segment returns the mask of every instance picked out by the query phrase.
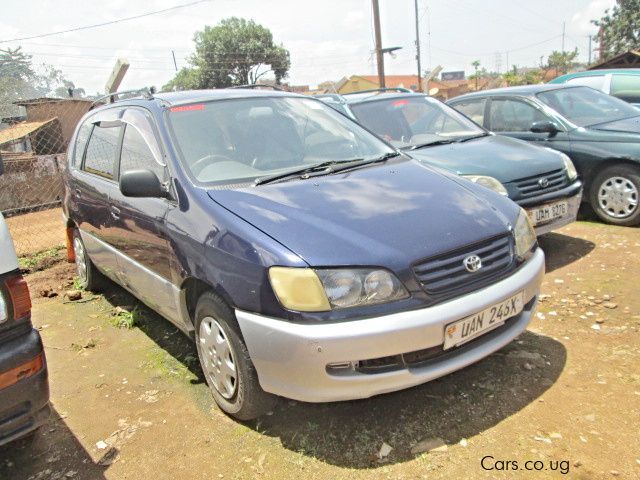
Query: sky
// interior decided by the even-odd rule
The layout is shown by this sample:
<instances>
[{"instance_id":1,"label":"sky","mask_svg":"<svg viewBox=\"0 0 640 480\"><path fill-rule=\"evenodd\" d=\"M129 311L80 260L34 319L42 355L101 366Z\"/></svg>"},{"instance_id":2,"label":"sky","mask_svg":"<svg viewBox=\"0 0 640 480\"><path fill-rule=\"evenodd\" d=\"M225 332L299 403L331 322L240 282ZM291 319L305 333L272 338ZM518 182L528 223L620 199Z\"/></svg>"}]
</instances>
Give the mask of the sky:
<instances>
[{"instance_id":1,"label":"sky","mask_svg":"<svg viewBox=\"0 0 640 480\"><path fill-rule=\"evenodd\" d=\"M16 38L43 34L132 16L189 3L194 0L147 0L143 2L131 0L2 0L2 14L0 18L0 48L21 46L25 52L33 55L34 64L47 63L61 70L67 78L90 94L102 92L117 58L127 58L131 64L120 89L161 86L175 75L172 50L179 68L187 65L189 55L193 52L193 33L230 16L252 19L271 30L275 40L291 52L291 65L288 83L314 86L323 81L336 80L354 74L376 74L371 0L213 0L172 11L102 27L17 42L2 42ZM606 9L613 6L615 0L418 0L422 69L427 70L441 64L443 71L465 70L469 75L474 70L470 63L477 59L489 70L504 72L508 68L538 65L552 50L562 50L563 22L565 26L565 50L579 49L579 60L587 61L589 37L598 31L589 20L600 18ZM414 0L379 0L383 47L402 47L395 56L385 55L386 74L416 74L416 65Z\"/></svg>"}]
</instances>

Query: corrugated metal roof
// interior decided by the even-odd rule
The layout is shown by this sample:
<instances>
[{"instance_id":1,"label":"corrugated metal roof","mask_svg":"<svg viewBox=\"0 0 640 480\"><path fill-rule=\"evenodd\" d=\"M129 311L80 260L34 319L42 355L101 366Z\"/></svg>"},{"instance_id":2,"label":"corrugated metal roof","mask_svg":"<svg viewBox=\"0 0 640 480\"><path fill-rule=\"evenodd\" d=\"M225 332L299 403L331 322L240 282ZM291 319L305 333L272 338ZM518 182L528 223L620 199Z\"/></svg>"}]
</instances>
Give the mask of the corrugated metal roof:
<instances>
[{"instance_id":1,"label":"corrugated metal roof","mask_svg":"<svg viewBox=\"0 0 640 480\"><path fill-rule=\"evenodd\" d=\"M8 128L0 130L0 145L22 138L37 130L47 124L57 119L57 116L48 120L39 122L24 122L16 124Z\"/></svg>"}]
</instances>

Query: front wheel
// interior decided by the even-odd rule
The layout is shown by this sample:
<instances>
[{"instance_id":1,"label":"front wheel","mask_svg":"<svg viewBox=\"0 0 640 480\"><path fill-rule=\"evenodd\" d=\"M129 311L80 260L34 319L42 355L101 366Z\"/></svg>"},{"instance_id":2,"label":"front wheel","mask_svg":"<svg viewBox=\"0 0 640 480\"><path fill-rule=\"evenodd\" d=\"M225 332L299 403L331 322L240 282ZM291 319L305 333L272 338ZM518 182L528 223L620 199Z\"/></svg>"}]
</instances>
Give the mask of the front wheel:
<instances>
[{"instance_id":1,"label":"front wheel","mask_svg":"<svg viewBox=\"0 0 640 480\"><path fill-rule=\"evenodd\" d=\"M598 217L606 223L623 226L632 226L640 224L640 207L639 203L640 191L640 168L629 165L615 165L604 170L595 177L590 190L590 203Z\"/></svg>"},{"instance_id":2,"label":"front wheel","mask_svg":"<svg viewBox=\"0 0 640 480\"><path fill-rule=\"evenodd\" d=\"M90 259L87 253L78 229L74 231L73 243L76 271L78 281L81 287L89 291L99 291L104 288L105 282L105 277L97 269Z\"/></svg>"},{"instance_id":3,"label":"front wheel","mask_svg":"<svg viewBox=\"0 0 640 480\"><path fill-rule=\"evenodd\" d=\"M256 371L250 358L248 350L242 338L240 330L232 311L223 300L213 293L208 292L202 295L196 306L195 319L196 344L199 358L206 381L218 406L228 414L242 421L254 419L270 411L275 405L277 397L263 391L259 384Z\"/></svg>"}]
</instances>

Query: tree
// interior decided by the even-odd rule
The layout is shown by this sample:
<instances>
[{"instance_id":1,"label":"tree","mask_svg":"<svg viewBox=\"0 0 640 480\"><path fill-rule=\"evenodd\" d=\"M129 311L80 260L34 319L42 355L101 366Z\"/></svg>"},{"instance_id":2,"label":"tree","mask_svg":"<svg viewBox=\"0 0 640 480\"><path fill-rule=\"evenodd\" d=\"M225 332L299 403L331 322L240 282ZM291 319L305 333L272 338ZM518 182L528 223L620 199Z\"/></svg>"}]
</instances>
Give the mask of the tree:
<instances>
[{"instance_id":1,"label":"tree","mask_svg":"<svg viewBox=\"0 0 640 480\"><path fill-rule=\"evenodd\" d=\"M61 71L54 68L49 65L42 65L40 73L33 66L31 56L23 52L20 46L14 49L0 49L0 118L20 114L20 108L12 103L16 101L54 93L58 96L68 97L68 89L72 88L77 97L84 95L84 89L77 89L73 83L65 79ZM60 95L61 89L64 94Z\"/></svg>"},{"instance_id":2,"label":"tree","mask_svg":"<svg viewBox=\"0 0 640 480\"><path fill-rule=\"evenodd\" d=\"M640 0L618 0L612 11L606 10L604 16L598 20L592 20L592 23L601 28L601 40L600 49L601 57L605 59L625 52L629 50L638 48L640 45Z\"/></svg>"},{"instance_id":3,"label":"tree","mask_svg":"<svg viewBox=\"0 0 640 480\"><path fill-rule=\"evenodd\" d=\"M270 72L275 76L276 84L280 84L281 80L285 78L290 67L290 53L281 45L276 45L269 30L251 20L232 17L222 20L216 27L205 26L204 30L196 32L194 36L196 52L189 60L190 66L181 70L170 82L163 87L165 90L203 88L222 88L237 85L257 83L260 78Z\"/></svg>"},{"instance_id":4,"label":"tree","mask_svg":"<svg viewBox=\"0 0 640 480\"><path fill-rule=\"evenodd\" d=\"M558 71L563 73L567 73L569 69L573 68L576 64L575 60L578 55L578 49L576 48L575 50L567 52L554 51L549 55L547 63L548 63L548 68L552 68Z\"/></svg>"},{"instance_id":5,"label":"tree","mask_svg":"<svg viewBox=\"0 0 640 480\"><path fill-rule=\"evenodd\" d=\"M478 90L478 69L480 65L480 61L478 60L476 60L471 63L471 64L474 68L475 72L474 74L475 78L475 90Z\"/></svg>"}]
</instances>

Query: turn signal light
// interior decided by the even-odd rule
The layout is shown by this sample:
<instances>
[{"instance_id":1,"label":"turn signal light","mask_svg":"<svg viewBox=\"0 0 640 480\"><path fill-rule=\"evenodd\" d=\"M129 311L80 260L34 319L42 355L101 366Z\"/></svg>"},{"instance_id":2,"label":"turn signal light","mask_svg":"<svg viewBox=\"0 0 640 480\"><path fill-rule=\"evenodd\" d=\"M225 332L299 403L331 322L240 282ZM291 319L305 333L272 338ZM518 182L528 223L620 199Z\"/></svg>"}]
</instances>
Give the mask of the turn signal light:
<instances>
[{"instance_id":1,"label":"turn signal light","mask_svg":"<svg viewBox=\"0 0 640 480\"><path fill-rule=\"evenodd\" d=\"M44 358L42 352L38 356L27 362L3 373L0 373L0 389L3 389L15 384L18 382L34 375L42 369L44 365Z\"/></svg>"},{"instance_id":2,"label":"turn signal light","mask_svg":"<svg viewBox=\"0 0 640 480\"><path fill-rule=\"evenodd\" d=\"M29 315L32 306L28 286L22 275L17 275L19 276L12 277L6 280L5 284L8 290L13 308L13 317L15 321Z\"/></svg>"}]
</instances>

